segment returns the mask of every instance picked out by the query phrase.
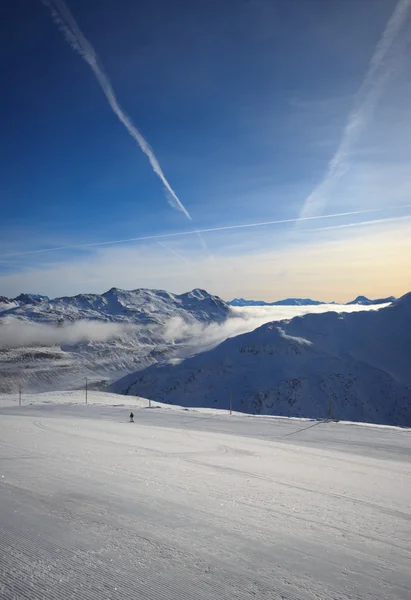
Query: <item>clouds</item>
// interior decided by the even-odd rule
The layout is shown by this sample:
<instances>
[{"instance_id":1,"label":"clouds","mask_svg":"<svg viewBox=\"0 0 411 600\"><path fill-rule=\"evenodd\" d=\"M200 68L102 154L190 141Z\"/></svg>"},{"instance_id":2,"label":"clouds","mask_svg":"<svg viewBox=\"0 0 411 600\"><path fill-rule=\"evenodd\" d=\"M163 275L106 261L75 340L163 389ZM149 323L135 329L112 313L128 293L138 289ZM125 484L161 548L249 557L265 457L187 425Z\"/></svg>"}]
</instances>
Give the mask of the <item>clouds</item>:
<instances>
[{"instance_id":1,"label":"clouds","mask_svg":"<svg viewBox=\"0 0 411 600\"><path fill-rule=\"evenodd\" d=\"M197 323L193 324L184 322L179 316L169 320L164 329L164 336L166 341L176 343L183 342L184 353L188 352L186 347L192 348L193 352L205 351L214 347L228 338L247 333L269 322L290 319L294 317L310 313L320 314L331 310L337 312L357 312L363 310L377 310L380 306L373 306L365 307L352 305L348 306L342 305L321 305L317 306L288 306L283 307L279 306L246 307L242 308L232 308L233 315L224 322L207 324Z\"/></svg>"},{"instance_id":2,"label":"clouds","mask_svg":"<svg viewBox=\"0 0 411 600\"><path fill-rule=\"evenodd\" d=\"M132 334L136 329L133 325L81 320L74 323L64 324L62 326L43 324L28 323L23 321L19 321L15 320L0 324L0 347L7 348L62 345L72 345L84 342L105 342L122 336L126 334Z\"/></svg>"},{"instance_id":3,"label":"clouds","mask_svg":"<svg viewBox=\"0 0 411 600\"><path fill-rule=\"evenodd\" d=\"M213 248L217 248L213 262L205 257L194 236L170 240L166 244L180 255L190 256L190 262L185 261L156 243L140 243L135 245L97 248L85 253L66 256L59 264L45 260L25 271L0 275L1 294L15 296L22 291L41 292L50 296L67 295L84 292L100 292L113 286L128 289L142 287L166 289L172 292L183 292L196 287L204 288L228 300L234 297L251 297L271 301L287 297L310 297L323 300L348 301L360 293L371 297L398 296L411 289L411 246L410 223L409 219L370 223L351 227L313 232L297 232L290 229L273 232L271 228L250 230L246 237L236 231L210 233Z\"/></svg>"},{"instance_id":4,"label":"clouds","mask_svg":"<svg viewBox=\"0 0 411 600\"><path fill-rule=\"evenodd\" d=\"M174 347L176 358L186 356L191 352L195 353L209 350L228 338L252 331L265 323L292 318L296 316L311 313L319 314L331 310L339 312L352 312L362 310L377 310L377 306L362 307L358 306L320 305L321 306L271 307L254 307L232 308L232 315L221 323L185 322L180 316L172 317L163 324L138 325L134 324L84 320L58 325L23 321L13 318L6 322L0 323L0 348L7 349L36 347L71 346L86 343L102 343L119 340L135 343L146 336L152 336Z\"/></svg>"},{"instance_id":5,"label":"clouds","mask_svg":"<svg viewBox=\"0 0 411 600\"><path fill-rule=\"evenodd\" d=\"M138 107L141 130L150 132L185 198L191 198L198 221L182 232L178 213L157 206L158 178L136 176L135 158L105 100L126 128L133 127L121 107L94 51L61 0L43 0L52 10L69 42L84 59L104 91L99 108L99 94L89 70L73 55L73 71L66 70L64 86L55 86L56 71L51 69L42 90L56 109L54 120L45 111L38 122L49 131L47 148L38 149L39 133L8 140L11 148L24 148L32 174L49 185L35 187L30 176L14 177L21 169L21 150L4 168L11 194L1 225L0 293L14 295L27 290L57 295L119 287L162 287L176 292L202 286L226 298L242 295L272 300L291 295L345 300L362 291L372 296L401 293L407 289L407 229L410 225L397 219L403 212L385 209L410 202L411 178L409 132L411 97L409 57L406 53L408 0L401 0L377 47L377 43L394 3L375 2L334 3L326 12L315 2L285 3L279 12L269 0L241 3L192 3L183 10L167 8L168 19L154 7L146 3L108 3L103 14L92 2L81 6L81 21L101 48L125 106ZM69 49L38 6L43 25L41 52L20 59L46 73L45 46L56 52L53 66L64 64ZM330 161L325 187L319 187L298 229L294 225L302 204ZM14 207L33 230L11 232L7 213ZM93 124L88 130L76 129L75 144L69 147L65 135L79 119ZM16 119L28 125L38 118L30 112ZM135 131L128 129L144 151L150 149ZM202 239L212 247L213 260L206 259ZM56 147L61 165L46 161ZM81 90L91 81L90 98L85 98ZM86 136L88 141L85 161L80 146ZM239 11L247 16L240 18L244 35L238 36ZM348 117L352 94L361 86ZM162 45L160 54L151 53L156 43ZM214 81L201 88L202 77ZM109 157L94 162L100 151ZM193 20L200 26L201 36L192 26ZM264 35L265 23L273 35ZM392 269L387 264L387 255L393 260ZM70 158L70 175L64 176ZM58 127L67 118L67 127Z\"/></svg>"},{"instance_id":6,"label":"clouds","mask_svg":"<svg viewBox=\"0 0 411 600\"><path fill-rule=\"evenodd\" d=\"M26 250L19 252L0 254L0 259L4 258L49 253L53 253L64 250L84 249L138 242L154 240L161 246L167 249L171 252L175 252L160 240L196 235L199 239L203 248L208 252L208 248L206 245L202 234L223 232L237 230L267 227L265 226L279 225L330 219L338 219L342 217L356 217L359 215L370 213L377 213L385 208L370 208L361 210L330 214L300 217L250 223L229 225L223 225L216 227L186 231L175 232L167 234L159 234L114 240L59 246L33 250ZM392 206L391 209L407 209L411 207L410 203L396 206ZM378 218L377 220L372 222L378 222Z\"/></svg>"}]
</instances>

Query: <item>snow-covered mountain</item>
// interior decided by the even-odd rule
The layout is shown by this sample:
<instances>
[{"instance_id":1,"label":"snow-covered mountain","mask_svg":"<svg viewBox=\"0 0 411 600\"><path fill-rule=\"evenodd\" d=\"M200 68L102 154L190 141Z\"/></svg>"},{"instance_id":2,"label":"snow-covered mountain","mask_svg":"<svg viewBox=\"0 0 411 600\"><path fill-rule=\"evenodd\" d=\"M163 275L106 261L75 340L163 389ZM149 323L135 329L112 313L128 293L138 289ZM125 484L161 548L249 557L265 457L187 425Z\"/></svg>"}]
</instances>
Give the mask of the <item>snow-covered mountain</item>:
<instances>
[{"instance_id":1,"label":"snow-covered mountain","mask_svg":"<svg viewBox=\"0 0 411 600\"><path fill-rule=\"evenodd\" d=\"M13 299L11 300L13 301L22 304L32 304L39 303L45 300L49 301L49 297L47 296L42 295L38 294L33 294L21 293L20 295Z\"/></svg>"},{"instance_id":2,"label":"snow-covered mountain","mask_svg":"<svg viewBox=\"0 0 411 600\"><path fill-rule=\"evenodd\" d=\"M231 306L237 307L258 306L314 306L326 304L335 304L335 302L326 302L314 300L307 298L286 298L286 299L273 302L268 302L257 300L247 300L243 298L235 298L227 303ZM396 298L392 296L389 297L372 300L364 296L358 296L357 298L345 304L348 305L361 305L366 306L373 305L388 304L393 302Z\"/></svg>"},{"instance_id":3,"label":"snow-covered mountain","mask_svg":"<svg viewBox=\"0 0 411 600\"><path fill-rule=\"evenodd\" d=\"M182 325L194 327L206 323L222 323L230 313L230 307L219 298L199 289L179 295L160 290L139 289L130 291L113 288L102 294L82 294L72 297L50 298L23 294L12 300L0 297L0 392L13 391L21 383L26 391L43 391L49 389L64 389L82 386L87 375L92 382L107 382L168 357L183 356L185 352L193 353L191 348L185 349L185 336Z\"/></svg>"},{"instance_id":4,"label":"snow-covered mountain","mask_svg":"<svg viewBox=\"0 0 411 600\"><path fill-rule=\"evenodd\" d=\"M256 306L266 306L269 304L268 303L264 301L254 300L247 300L243 298L235 298L227 303L231 306L237 307Z\"/></svg>"},{"instance_id":5,"label":"snow-covered mountain","mask_svg":"<svg viewBox=\"0 0 411 600\"><path fill-rule=\"evenodd\" d=\"M236 298L227 303L231 306L239 307L254 306L311 306L316 305L327 304L324 302L309 299L295 298L289 298L269 303L264 301L247 300L243 298Z\"/></svg>"},{"instance_id":6,"label":"snow-covered mountain","mask_svg":"<svg viewBox=\"0 0 411 600\"><path fill-rule=\"evenodd\" d=\"M395 302L396 298L392 296L386 298L382 298L373 300L368 298L364 296L358 296L358 297L351 301L346 304L349 305L353 305L357 304L367 306L372 305L376 305L390 303Z\"/></svg>"},{"instance_id":7,"label":"snow-covered mountain","mask_svg":"<svg viewBox=\"0 0 411 600\"><path fill-rule=\"evenodd\" d=\"M111 391L134 395L144 395L150 388L152 398L158 401L189 406L228 408L231 394L233 410L253 413L320 418L331 414L334 418L411 426L411 292L387 307L370 312L309 314L286 321L269 323L251 332L227 340L214 349L173 364L156 365L126 377L112 385Z\"/></svg>"}]
</instances>

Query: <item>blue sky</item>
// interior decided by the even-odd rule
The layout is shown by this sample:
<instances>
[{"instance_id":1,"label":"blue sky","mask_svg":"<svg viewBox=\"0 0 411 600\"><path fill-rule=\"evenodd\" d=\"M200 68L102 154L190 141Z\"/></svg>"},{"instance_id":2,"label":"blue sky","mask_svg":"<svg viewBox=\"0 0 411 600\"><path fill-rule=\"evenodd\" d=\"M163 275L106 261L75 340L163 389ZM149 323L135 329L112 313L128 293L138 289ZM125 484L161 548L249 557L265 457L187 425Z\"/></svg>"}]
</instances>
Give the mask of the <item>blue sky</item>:
<instances>
[{"instance_id":1,"label":"blue sky","mask_svg":"<svg viewBox=\"0 0 411 600\"><path fill-rule=\"evenodd\" d=\"M69 2L17 0L3 9L0 114L2 132L0 254L0 294L13 296L23 290L56 296L112 288L160 287L179 292L201 286L226 298L240 296L276 299L287 295L345 300L358 293L399 295L411 289L411 67L411 0L221 0L169 2L165 0L73 0ZM173 201L149 161L111 106L97 78L103 73L105 92L114 93L123 117L132 122L150 146L175 197ZM303 218L308 220L242 228L218 229L240 225ZM98 74L84 58L84 50L98 57ZM139 241L97 245L101 242L150 237ZM339 217L311 219L341 213L356 213ZM67 16L67 6L78 27Z\"/></svg>"}]
</instances>

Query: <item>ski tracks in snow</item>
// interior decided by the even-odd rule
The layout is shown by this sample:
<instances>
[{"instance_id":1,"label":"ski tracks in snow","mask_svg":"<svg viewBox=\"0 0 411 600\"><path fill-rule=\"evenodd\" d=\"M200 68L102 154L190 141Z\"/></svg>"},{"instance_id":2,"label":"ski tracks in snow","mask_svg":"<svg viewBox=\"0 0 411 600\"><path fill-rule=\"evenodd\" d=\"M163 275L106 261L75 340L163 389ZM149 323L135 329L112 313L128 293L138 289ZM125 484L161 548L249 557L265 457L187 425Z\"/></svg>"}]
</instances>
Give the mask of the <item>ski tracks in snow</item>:
<instances>
[{"instance_id":1,"label":"ski tracks in snow","mask_svg":"<svg viewBox=\"0 0 411 600\"><path fill-rule=\"evenodd\" d=\"M121 409L71 407L67 409L25 408L24 415L0 410L0 595L2 599L82 599L212 600L218 599L341 600L351 598L358 600L408 600L411 581L410 524L411 466L404 457L410 450L410 436L394 430L369 430L353 425L329 424L323 429L303 422L272 421L215 415L207 419L185 412L135 410L136 425L118 422ZM291 428L302 435L287 436ZM90 419L101 411L104 419ZM329 436L337 441L327 448Z\"/></svg>"}]
</instances>

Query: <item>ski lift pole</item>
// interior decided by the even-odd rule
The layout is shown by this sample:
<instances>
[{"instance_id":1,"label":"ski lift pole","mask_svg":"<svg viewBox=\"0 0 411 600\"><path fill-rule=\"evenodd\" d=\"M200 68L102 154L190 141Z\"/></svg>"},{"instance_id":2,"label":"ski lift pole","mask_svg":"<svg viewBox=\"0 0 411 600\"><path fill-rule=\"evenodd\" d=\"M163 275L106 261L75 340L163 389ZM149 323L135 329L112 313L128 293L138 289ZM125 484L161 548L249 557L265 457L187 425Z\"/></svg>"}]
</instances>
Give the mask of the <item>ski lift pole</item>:
<instances>
[{"instance_id":1,"label":"ski lift pole","mask_svg":"<svg viewBox=\"0 0 411 600\"><path fill-rule=\"evenodd\" d=\"M230 409L229 414L232 415L232 392L230 389Z\"/></svg>"},{"instance_id":2,"label":"ski lift pole","mask_svg":"<svg viewBox=\"0 0 411 600\"><path fill-rule=\"evenodd\" d=\"M86 376L85 381L85 404L89 403L88 402L88 379Z\"/></svg>"},{"instance_id":3,"label":"ski lift pole","mask_svg":"<svg viewBox=\"0 0 411 600\"><path fill-rule=\"evenodd\" d=\"M22 404L22 389L20 384L19 386L19 405L21 408Z\"/></svg>"}]
</instances>

